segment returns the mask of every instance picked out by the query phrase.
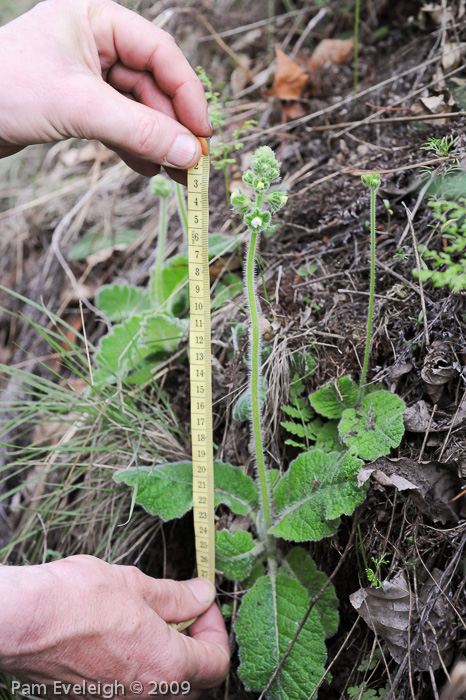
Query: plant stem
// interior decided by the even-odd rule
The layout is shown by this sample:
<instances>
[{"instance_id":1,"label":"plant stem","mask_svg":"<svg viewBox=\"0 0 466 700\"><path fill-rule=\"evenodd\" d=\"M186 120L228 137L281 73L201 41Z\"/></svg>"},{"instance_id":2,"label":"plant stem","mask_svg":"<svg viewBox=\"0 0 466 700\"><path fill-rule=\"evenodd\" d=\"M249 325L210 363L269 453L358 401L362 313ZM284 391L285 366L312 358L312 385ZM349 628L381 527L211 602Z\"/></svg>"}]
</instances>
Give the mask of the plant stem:
<instances>
[{"instance_id":1,"label":"plant stem","mask_svg":"<svg viewBox=\"0 0 466 700\"><path fill-rule=\"evenodd\" d=\"M359 389L359 394L358 399L360 400L365 383L370 353L371 337L373 311L375 290L375 250L376 244L375 221L375 211L376 189L371 188L371 220L370 224L371 230L371 253L370 276L369 308L368 313L367 329L365 355Z\"/></svg>"},{"instance_id":2,"label":"plant stem","mask_svg":"<svg viewBox=\"0 0 466 700\"><path fill-rule=\"evenodd\" d=\"M184 237L185 245L187 244L188 236L188 218L186 204L183 192L182 186L178 183L176 183L177 208L180 221L184 233Z\"/></svg>"},{"instance_id":3,"label":"plant stem","mask_svg":"<svg viewBox=\"0 0 466 700\"><path fill-rule=\"evenodd\" d=\"M356 0L355 9L354 36L354 77L353 75L354 83L354 93L357 94L358 82L358 68L359 46L359 29L360 7L360 0Z\"/></svg>"},{"instance_id":4,"label":"plant stem","mask_svg":"<svg viewBox=\"0 0 466 700\"><path fill-rule=\"evenodd\" d=\"M259 318L260 310L255 288L255 259L259 236L258 233L251 232L246 261L246 293L248 304L251 324L250 339L250 364L251 410L253 437L260 488L260 497L266 532L270 529L272 523L270 507L270 495L264 456L261 426L261 406L260 393L261 373L260 369L261 359L261 340Z\"/></svg>"},{"instance_id":5,"label":"plant stem","mask_svg":"<svg viewBox=\"0 0 466 700\"><path fill-rule=\"evenodd\" d=\"M160 307L163 302L163 281L162 277L163 261L167 227L167 218L166 214L167 208L167 197L160 197L159 224L159 230L156 261L155 266L155 274L152 275L151 280L151 295L157 308Z\"/></svg>"}]
</instances>

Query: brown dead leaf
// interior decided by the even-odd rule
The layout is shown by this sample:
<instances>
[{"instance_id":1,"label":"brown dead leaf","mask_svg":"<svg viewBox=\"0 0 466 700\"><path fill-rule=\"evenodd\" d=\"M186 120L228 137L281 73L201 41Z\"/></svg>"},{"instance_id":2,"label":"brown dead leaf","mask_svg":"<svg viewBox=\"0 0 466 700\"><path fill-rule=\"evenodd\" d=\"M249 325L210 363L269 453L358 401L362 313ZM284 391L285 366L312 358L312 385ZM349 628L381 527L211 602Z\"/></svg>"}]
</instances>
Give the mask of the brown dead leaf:
<instances>
[{"instance_id":1,"label":"brown dead leaf","mask_svg":"<svg viewBox=\"0 0 466 700\"><path fill-rule=\"evenodd\" d=\"M452 112L456 105L454 98L448 90L444 89L438 93L424 96L417 99L409 109L409 113L413 116L423 116L431 114L439 115L439 114ZM426 123L430 123L440 125L444 125L449 123L449 118L437 119L430 121L426 119Z\"/></svg>"},{"instance_id":2,"label":"brown dead leaf","mask_svg":"<svg viewBox=\"0 0 466 700\"><path fill-rule=\"evenodd\" d=\"M442 66L443 70L447 72L453 70L459 66L461 62L462 52L462 45L456 42L446 42L443 48L442 53Z\"/></svg>"},{"instance_id":3,"label":"brown dead leaf","mask_svg":"<svg viewBox=\"0 0 466 700\"><path fill-rule=\"evenodd\" d=\"M417 462L408 458L393 459L382 457L364 466L358 474L358 481L361 485L370 477L382 485L397 487L400 491L409 490L413 501L419 510L434 521L438 521L444 524L448 522L457 522L462 512L462 504L451 501L461 490L461 482L457 474L458 470L456 463L426 462Z\"/></svg>"},{"instance_id":4,"label":"brown dead leaf","mask_svg":"<svg viewBox=\"0 0 466 700\"><path fill-rule=\"evenodd\" d=\"M274 83L273 87L269 90L269 95L277 97L282 100L296 100L302 97L305 85L308 79L308 74L301 67L282 52L279 48L275 47L276 59L276 66Z\"/></svg>"},{"instance_id":5,"label":"brown dead leaf","mask_svg":"<svg viewBox=\"0 0 466 700\"><path fill-rule=\"evenodd\" d=\"M390 653L397 663L401 663L408 652L413 633L418 628L422 618L422 611L434 601L420 640L411 650L411 661L414 669L422 671L439 668L442 663L448 664L452 657L454 649L454 611L445 599L445 583L441 590L438 584L441 580L443 571L434 568L431 573L432 578L423 585L419 594L420 611L413 609L411 592L404 572L399 573L392 581L386 581L379 587L361 588L350 596L350 602L372 630L384 640Z\"/></svg>"},{"instance_id":6,"label":"brown dead leaf","mask_svg":"<svg viewBox=\"0 0 466 700\"><path fill-rule=\"evenodd\" d=\"M353 53L354 43L352 39L345 40L331 39L324 39L319 43L310 59L309 66L311 71L322 67L329 62L337 65L343 65L349 60Z\"/></svg>"},{"instance_id":7,"label":"brown dead leaf","mask_svg":"<svg viewBox=\"0 0 466 700\"><path fill-rule=\"evenodd\" d=\"M296 101L284 102L281 105L282 112L286 115L285 116L291 119L296 119L304 116L307 112L304 107L302 103L295 100Z\"/></svg>"}]
</instances>

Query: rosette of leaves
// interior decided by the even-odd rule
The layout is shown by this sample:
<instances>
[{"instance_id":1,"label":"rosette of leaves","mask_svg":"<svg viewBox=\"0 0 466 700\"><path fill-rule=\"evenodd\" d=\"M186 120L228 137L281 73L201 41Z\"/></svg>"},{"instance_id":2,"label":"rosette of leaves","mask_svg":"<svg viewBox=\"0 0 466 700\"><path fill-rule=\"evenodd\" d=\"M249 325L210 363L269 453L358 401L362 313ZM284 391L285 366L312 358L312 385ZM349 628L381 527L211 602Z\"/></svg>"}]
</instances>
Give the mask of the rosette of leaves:
<instances>
[{"instance_id":1,"label":"rosette of leaves","mask_svg":"<svg viewBox=\"0 0 466 700\"><path fill-rule=\"evenodd\" d=\"M277 551L278 538L298 542L330 536L337 530L341 513L350 513L365 498L365 489L357 486L356 474L362 463L353 452L327 454L314 449L298 457L281 478L275 469L268 472L272 493L270 507L274 518L267 538L261 537L258 519L262 518L257 483L238 467L216 461L214 465L214 483L215 503L229 509L232 513L249 517L250 530L222 530L216 533L216 567L228 578L242 581L242 587L249 588L242 601L235 627L239 645L241 664L238 672L247 689L260 692L268 682L306 613L311 600L319 591L326 580L326 575L320 572L305 549L296 546L283 558ZM269 689L268 697L286 700L299 700L310 695L322 675L327 654L325 640L334 634L338 626L338 603L333 586L329 585L312 611L284 665ZM133 501L142 505L148 512L165 520L181 517L192 508L192 462L179 462L149 467L132 467L116 474L114 479L133 488ZM275 544L271 549L269 536Z\"/></svg>"}]
</instances>

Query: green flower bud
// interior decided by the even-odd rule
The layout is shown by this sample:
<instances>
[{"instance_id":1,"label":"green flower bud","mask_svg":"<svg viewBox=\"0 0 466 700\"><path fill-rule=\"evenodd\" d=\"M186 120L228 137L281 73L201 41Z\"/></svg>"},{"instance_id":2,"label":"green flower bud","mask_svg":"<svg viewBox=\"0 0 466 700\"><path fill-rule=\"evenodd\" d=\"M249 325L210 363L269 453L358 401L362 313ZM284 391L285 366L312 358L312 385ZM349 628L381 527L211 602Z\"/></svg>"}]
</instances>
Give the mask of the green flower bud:
<instances>
[{"instance_id":1,"label":"green flower bud","mask_svg":"<svg viewBox=\"0 0 466 700\"><path fill-rule=\"evenodd\" d=\"M282 192L275 192L265 196L264 199L269 205L274 213L283 207L286 203L288 198L287 195Z\"/></svg>"},{"instance_id":2,"label":"green flower bud","mask_svg":"<svg viewBox=\"0 0 466 700\"><path fill-rule=\"evenodd\" d=\"M364 185L368 187L373 191L377 191L380 185L381 178L379 173L368 173L360 177Z\"/></svg>"},{"instance_id":3,"label":"green flower bud","mask_svg":"<svg viewBox=\"0 0 466 700\"><path fill-rule=\"evenodd\" d=\"M171 182L161 175L159 174L151 178L149 183L149 187L152 194L159 196L163 198L167 198L171 194L172 190L172 186Z\"/></svg>"},{"instance_id":4,"label":"green flower bud","mask_svg":"<svg viewBox=\"0 0 466 700\"><path fill-rule=\"evenodd\" d=\"M240 213L245 213L251 207L251 203L249 199L243 191L240 188L237 193L232 194L230 199L232 208L236 211Z\"/></svg>"}]
</instances>

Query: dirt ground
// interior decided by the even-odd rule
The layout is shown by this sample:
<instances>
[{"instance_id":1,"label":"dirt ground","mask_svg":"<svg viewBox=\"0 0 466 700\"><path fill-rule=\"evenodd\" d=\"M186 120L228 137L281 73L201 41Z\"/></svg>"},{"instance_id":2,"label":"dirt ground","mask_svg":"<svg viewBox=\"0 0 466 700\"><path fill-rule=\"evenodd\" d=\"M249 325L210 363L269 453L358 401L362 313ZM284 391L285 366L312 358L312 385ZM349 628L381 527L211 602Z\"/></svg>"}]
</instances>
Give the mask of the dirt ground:
<instances>
[{"instance_id":1,"label":"dirt ground","mask_svg":"<svg viewBox=\"0 0 466 700\"><path fill-rule=\"evenodd\" d=\"M386 481L371 477L367 498L353 517L346 517L335 536L307 546L319 568L331 576L350 540L341 571L333 580L340 603L340 630L327 642L329 674L318 692L322 700L349 698L347 687L359 687L362 700L384 697L437 700L453 662L465 655L466 505L460 495L466 478L466 296L416 280L415 242L441 251L445 246L428 203L437 187L448 197L450 177L464 178L466 155L465 9L462 1L438 3L371 0L361 6L358 88L353 91L354 63L352 51L341 64L328 59L313 69L309 60L321 40L353 38L355 3L332 0L259 1L141 2L125 3L173 34L193 66L203 65L222 97L225 141L248 119L255 119L228 169L233 189L256 146L268 145L276 152L289 199L273 236L261 241L261 306L270 327L263 344L271 350L265 370L270 383L264 423L269 465L284 470L299 451L287 444L280 406L287 404L293 369L310 354L315 362L314 372L305 372L307 393L347 374L359 379L364 352L369 286L369 191L361 184L360 171L379 171L382 179L377 198L377 274L372 348L368 379L402 396L410 413L405 435L389 466L379 464ZM82 317L89 340L96 344L106 327L92 309L98 286L117 280L145 286L156 237L158 209L144 179L119 163L116 156L96 143L71 142L33 148L0 164L0 273L0 362L58 383L76 376L50 349L37 327L54 328L49 311L80 331ZM135 563L152 575L187 579L195 570L191 516L163 525L136 507L129 530L118 527L130 510L130 494L114 488L110 471L124 466L131 452L116 423L97 435L100 416L95 416L93 437L82 452L54 460L39 449L21 461L19 452L32 441L31 414L18 419L17 403L38 399L18 375L5 373L2 380L3 443L9 443L0 463L0 555L3 562L41 561L76 553L96 554L116 563ZM231 327L247 320L241 294L213 314L214 439L219 458L253 472L248 425L232 420L232 407L247 378L245 337L233 352ZM350 596L367 584L361 552L369 559L389 554L379 573L383 581L404 574L417 585L410 591L410 613L423 616L422 635L412 628L411 653L396 661L382 636L377 637L351 605ZM166 401L165 426L151 429L159 460L175 461L189 456L188 363L168 362L158 387L149 387L150 402ZM129 248L114 251L105 261L68 261L67 251L87 230L131 229L141 232ZM243 236L244 230L227 207L223 172L212 170L210 193L211 230ZM299 98L290 73L277 91L275 47L292 57L302 77ZM258 697L244 690L235 672L239 660L234 652L230 677L225 686L202 697L236 699ZM180 251L182 237L174 203L169 208L169 255ZM455 137L455 152L444 157L422 147L430 138ZM50 445L56 444L74 422L71 414L50 426ZM435 604L426 606L422 591L435 579L443 592ZM219 576L220 603L232 601L239 589ZM241 257L226 256L215 278L231 270L241 273ZM416 492L405 491L389 476L415 478ZM44 458L50 469L42 479ZM219 509L220 522L231 517ZM34 519L38 509L46 524ZM86 299L81 318L79 298Z\"/></svg>"}]
</instances>

